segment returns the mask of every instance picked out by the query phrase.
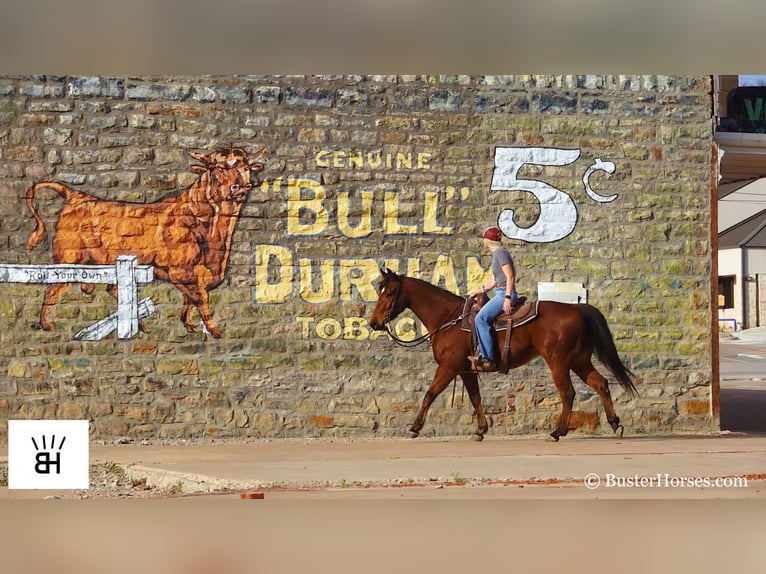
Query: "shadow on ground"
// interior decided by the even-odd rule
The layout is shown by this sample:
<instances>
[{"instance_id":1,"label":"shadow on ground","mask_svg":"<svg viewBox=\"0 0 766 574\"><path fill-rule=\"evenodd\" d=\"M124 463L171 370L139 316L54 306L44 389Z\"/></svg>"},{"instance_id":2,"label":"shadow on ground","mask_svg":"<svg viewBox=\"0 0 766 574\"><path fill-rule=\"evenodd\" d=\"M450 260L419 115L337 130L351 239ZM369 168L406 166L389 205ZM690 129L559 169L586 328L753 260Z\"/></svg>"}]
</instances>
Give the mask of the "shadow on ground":
<instances>
[{"instance_id":1,"label":"shadow on ground","mask_svg":"<svg viewBox=\"0 0 766 574\"><path fill-rule=\"evenodd\" d=\"M741 432L766 432L766 390L744 389L721 389L720 400L720 417L722 430Z\"/></svg>"}]
</instances>

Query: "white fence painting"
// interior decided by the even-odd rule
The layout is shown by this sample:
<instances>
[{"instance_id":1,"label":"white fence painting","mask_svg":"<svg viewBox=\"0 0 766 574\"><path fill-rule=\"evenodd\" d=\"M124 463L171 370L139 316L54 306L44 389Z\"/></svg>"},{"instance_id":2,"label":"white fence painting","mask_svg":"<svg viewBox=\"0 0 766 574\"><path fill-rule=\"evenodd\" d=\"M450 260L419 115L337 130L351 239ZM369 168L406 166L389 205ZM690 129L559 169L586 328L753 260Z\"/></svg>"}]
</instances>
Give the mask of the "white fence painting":
<instances>
[{"instance_id":1,"label":"white fence painting","mask_svg":"<svg viewBox=\"0 0 766 574\"><path fill-rule=\"evenodd\" d=\"M137 265L137 256L119 256L114 265L75 265L71 264L35 265L0 264L0 283L34 283L43 284L66 283L116 284L118 299L116 312L75 334L75 340L93 341L103 339L116 329L118 339L129 339L136 335L139 329L139 320L155 313L155 307L151 299L145 299L139 302L137 298L137 284L152 282L154 276L152 266Z\"/></svg>"}]
</instances>

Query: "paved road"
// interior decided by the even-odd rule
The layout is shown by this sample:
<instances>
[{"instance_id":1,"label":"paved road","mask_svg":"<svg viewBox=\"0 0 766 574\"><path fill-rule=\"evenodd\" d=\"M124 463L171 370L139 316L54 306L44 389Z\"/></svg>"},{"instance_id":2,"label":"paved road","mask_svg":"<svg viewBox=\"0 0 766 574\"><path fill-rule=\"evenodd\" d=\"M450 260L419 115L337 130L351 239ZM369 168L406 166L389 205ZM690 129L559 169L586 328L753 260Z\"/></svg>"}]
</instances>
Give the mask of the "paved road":
<instances>
[{"instance_id":1,"label":"paved road","mask_svg":"<svg viewBox=\"0 0 766 574\"><path fill-rule=\"evenodd\" d=\"M721 429L730 431L766 433L766 328L758 328L739 333L738 338L722 339L719 346L720 361L721 401Z\"/></svg>"},{"instance_id":2,"label":"paved road","mask_svg":"<svg viewBox=\"0 0 766 574\"><path fill-rule=\"evenodd\" d=\"M766 389L766 345L750 341L722 340L719 346L721 381L738 380L756 380L763 381Z\"/></svg>"}]
</instances>

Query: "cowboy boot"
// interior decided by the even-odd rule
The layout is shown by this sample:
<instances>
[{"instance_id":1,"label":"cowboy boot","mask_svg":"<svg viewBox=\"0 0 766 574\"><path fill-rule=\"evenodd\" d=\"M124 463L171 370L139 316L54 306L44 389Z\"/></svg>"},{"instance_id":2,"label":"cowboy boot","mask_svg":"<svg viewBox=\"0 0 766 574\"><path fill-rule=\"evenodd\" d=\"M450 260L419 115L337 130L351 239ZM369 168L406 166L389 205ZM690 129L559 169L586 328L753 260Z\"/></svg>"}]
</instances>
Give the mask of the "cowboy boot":
<instances>
[{"instance_id":1,"label":"cowboy boot","mask_svg":"<svg viewBox=\"0 0 766 574\"><path fill-rule=\"evenodd\" d=\"M468 356L469 362L470 360L472 366L472 370L478 372L494 372L498 371L498 367L495 362L485 359L481 357L473 356Z\"/></svg>"}]
</instances>

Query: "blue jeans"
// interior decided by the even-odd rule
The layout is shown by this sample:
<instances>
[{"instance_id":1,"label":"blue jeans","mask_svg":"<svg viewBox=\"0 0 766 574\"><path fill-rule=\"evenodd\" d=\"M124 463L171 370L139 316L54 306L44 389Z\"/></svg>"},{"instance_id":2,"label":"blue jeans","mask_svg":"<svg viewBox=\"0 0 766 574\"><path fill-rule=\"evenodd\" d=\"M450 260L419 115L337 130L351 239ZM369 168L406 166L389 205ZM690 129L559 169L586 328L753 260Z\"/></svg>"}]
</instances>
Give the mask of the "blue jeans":
<instances>
[{"instance_id":1,"label":"blue jeans","mask_svg":"<svg viewBox=\"0 0 766 574\"><path fill-rule=\"evenodd\" d=\"M485 359L495 362L494 351L494 343L492 323L503 311L506 289L505 287L499 287L495 289L494 295L481 309L477 314L475 320L475 325L481 356ZM515 288L511 292L512 297L511 304L515 304L518 298Z\"/></svg>"}]
</instances>

